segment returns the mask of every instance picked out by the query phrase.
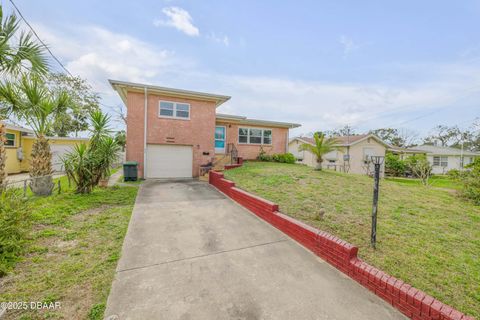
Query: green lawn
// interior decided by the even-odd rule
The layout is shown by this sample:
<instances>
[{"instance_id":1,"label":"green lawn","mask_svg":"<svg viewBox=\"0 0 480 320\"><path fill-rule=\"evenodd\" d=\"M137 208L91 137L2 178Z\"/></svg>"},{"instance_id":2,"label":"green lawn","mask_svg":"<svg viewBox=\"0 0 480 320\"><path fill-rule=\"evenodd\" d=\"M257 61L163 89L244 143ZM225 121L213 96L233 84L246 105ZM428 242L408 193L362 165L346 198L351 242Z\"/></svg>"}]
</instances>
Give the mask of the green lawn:
<instances>
[{"instance_id":1,"label":"green lawn","mask_svg":"<svg viewBox=\"0 0 480 320\"><path fill-rule=\"evenodd\" d=\"M456 190L461 190L462 186L459 182L452 179L447 176L441 175L434 175L429 180L429 186L435 188L440 188ZM392 181L400 184L411 185L421 185L421 181L418 179L404 178L394 177L390 177L385 179L388 181Z\"/></svg>"},{"instance_id":2,"label":"green lawn","mask_svg":"<svg viewBox=\"0 0 480 320\"><path fill-rule=\"evenodd\" d=\"M73 186L69 189L66 177L59 178L65 187L63 194L46 197L30 197L25 204L31 208L31 216L33 223L25 253L22 259L10 274L0 279L0 301L59 301L62 308L54 311L33 311L25 310L14 313L8 313L6 319L103 319L103 313L113 277L137 192L137 188L129 187L114 187L106 189L97 188L91 195L78 195L72 193Z\"/></svg>"},{"instance_id":3,"label":"green lawn","mask_svg":"<svg viewBox=\"0 0 480 320\"><path fill-rule=\"evenodd\" d=\"M248 162L242 167L224 172L226 177L236 182L239 187L278 203L282 212L335 235L359 247L359 256L368 262L405 281L465 313L480 318L480 208L461 198L451 190L432 187L427 188L415 183L400 183L396 181L381 180L377 236L378 242L376 251L370 248L371 211L373 180L366 176L347 174L330 171L317 172L307 166L272 163ZM323 209L326 213L321 219L319 213Z\"/></svg>"}]
</instances>

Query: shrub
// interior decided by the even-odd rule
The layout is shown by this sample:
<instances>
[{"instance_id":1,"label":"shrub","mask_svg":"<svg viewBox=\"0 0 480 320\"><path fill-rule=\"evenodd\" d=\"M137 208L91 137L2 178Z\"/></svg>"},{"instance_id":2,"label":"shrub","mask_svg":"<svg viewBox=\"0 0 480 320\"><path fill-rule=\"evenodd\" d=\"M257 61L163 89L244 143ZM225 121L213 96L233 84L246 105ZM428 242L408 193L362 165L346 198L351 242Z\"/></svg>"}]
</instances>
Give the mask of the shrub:
<instances>
[{"instance_id":1,"label":"shrub","mask_svg":"<svg viewBox=\"0 0 480 320\"><path fill-rule=\"evenodd\" d=\"M120 147L118 143L109 134L108 123L110 117L98 111L91 114L91 121L93 129L89 145L83 144L76 145L71 152L66 155L62 160L66 174L70 180L75 182L76 187L76 193L90 193L100 180L107 179L110 175L110 169L117 158Z\"/></svg>"},{"instance_id":2,"label":"shrub","mask_svg":"<svg viewBox=\"0 0 480 320\"><path fill-rule=\"evenodd\" d=\"M295 163L295 158L293 154L289 153L268 155L262 148L259 154L256 159L260 161L271 162L287 163L291 164Z\"/></svg>"},{"instance_id":3,"label":"shrub","mask_svg":"<svg viewBox=\"0 0 480 320\"><path fill-rule=\"evenodd\" d=\"M258 157L257 155L257 160L261 161L265 161L268 162L272 161L272 156L268 155L264 150L263 147L260 147L260 151Z\"/></svg>"},{"instance_id":4,"label":"shrub","mask_svg":"<svg viewBox=\"0 0 480 320\"><path fill-rule=\"evenodd\" d=\"M295 163L295 158L293 154L289 153L284 153L286 154L274 154L272 157L272 161L282 163L287 163L291 164Z\"/></svg>"},{"instance_id":5,"label":"shrub","mask_svg":"<svg viewBox=\"0 0 480 320\"><path fill-rule=\"evenodd\" d=\"M287 153L283 154L280 154L279 157L279 162L283 163L294 164L295 162L295 158L293 154L291 153Z\"/></svg>"},{"instance_id":6,"label":"shrub","mask_svg":"<svg viewBox=\"0 0 480 320\"><path fill-rule=\"evenodd\" d=\"M385 171L388 175L395 176L403 176L405 175L406 167L405 161L401 160L398 156L391 153L387 153L385 157Z\"/></svg>"},{"instance_id":7,"label":"shrub","mask_svg":"<svg viewBox=\"0 0 480 320\"><path fill-rule=\"evenodd\" d=\"M466 166L468 170L461 173L461 180L463 184L463 188L462 192L464 196L474 201L478 205L480 205L480 158L476 158L473 163Z\"/></svg>"},{"instance_id":8,"label":"shrub","mask_svg":"<svg viewBox=\"0 0 480 320\"><path fill-rule=\"evenodd\" d=\"M450 179L459 180L461 177L461 171L457 169L450 169L446 174Z\"/></svg>"},{"instance_id":9,"label":"shrub","mask_svg":"<svg viewBox=\"0 0 480 320\"><path fill-rule=\"evenodd\" d=\"M416 177L420 178L423 185L428 185L428 181L431 175L432 169L432 167L425 155L415 155L408 158L406 159L408 160L407 165L415 177Z\"/></svg>"},{"instance_id":10,"label":"shrub","mask_svg":"<svg viewBox=\"0 0 480 320\"><path fill-rule=\"evenodd\" d=\"M25 244L27 231L30 224L29 210L19 193L15 190L9 190L0 194L0 277L6 274L14 265L17 262Z\"/></svg>"}]
</instances>

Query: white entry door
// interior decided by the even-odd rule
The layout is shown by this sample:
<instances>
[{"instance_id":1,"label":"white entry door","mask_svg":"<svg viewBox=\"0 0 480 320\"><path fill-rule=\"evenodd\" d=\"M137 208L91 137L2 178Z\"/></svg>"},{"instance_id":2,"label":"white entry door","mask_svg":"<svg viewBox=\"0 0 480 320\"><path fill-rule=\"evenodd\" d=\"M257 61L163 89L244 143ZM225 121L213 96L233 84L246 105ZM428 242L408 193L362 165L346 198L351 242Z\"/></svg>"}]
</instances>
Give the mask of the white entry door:
<instances>
[{"instance_id":1,"label":"white entry door","mask_svg":"<svg viewBox=\"0 0 480 320\"><path fill-rule=\"evenodd\" d=\"M215 153L225 153L226 135L226 127L224 126L216 126L215 129Z\"/></svg>"},{"instance_id":2,"label":"white entry door","mask_svg":"<svg viewBox=\"0 0 480 320\"><path fill-rule=\"evenodd\" d=\"M158 145L148 144L147 149L146 178L192 178L192 172L193 154L191 146L171 145Z\"/></svg>"}]
</instances>

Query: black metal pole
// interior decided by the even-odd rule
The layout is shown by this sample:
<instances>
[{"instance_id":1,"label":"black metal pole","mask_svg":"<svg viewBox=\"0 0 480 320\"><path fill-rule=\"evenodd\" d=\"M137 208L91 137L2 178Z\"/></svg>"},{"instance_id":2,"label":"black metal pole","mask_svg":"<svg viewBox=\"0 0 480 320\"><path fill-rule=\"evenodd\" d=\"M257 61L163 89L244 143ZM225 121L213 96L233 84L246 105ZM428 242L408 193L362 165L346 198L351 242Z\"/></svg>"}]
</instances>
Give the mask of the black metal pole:
<instances>
[{"instance_id":1,"label":"black metal pole","mask_svg":"<svg viewBox=\"0 0 480 320\"><path fill-rule=\"evenodd\" d=\"M376 246L376 236L377 214L378 203L379 189L380 168L380 164L374 164L375 168L374 179L374 190L373 197L372 218L371 240L371 245L375 250Z\"/></svg>"}]
</instances>

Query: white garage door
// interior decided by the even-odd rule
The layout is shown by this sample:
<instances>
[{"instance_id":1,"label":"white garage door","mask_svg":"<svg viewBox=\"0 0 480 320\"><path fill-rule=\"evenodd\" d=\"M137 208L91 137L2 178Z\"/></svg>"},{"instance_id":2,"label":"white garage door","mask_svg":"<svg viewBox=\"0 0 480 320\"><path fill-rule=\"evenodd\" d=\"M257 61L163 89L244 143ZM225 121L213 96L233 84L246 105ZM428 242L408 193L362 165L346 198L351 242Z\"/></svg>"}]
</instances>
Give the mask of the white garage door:
<instances>
[{"instance_id":1,"label":"white garage door","mask_svg":"<svg viewBox=\"0 0 480 320\"><path fill-rule=\"evenodd\" d=\"M192 164L193 158L191 146L165 145L147 145L147 165L146 169L147 171L146 178L192 178Z\"/></svg>"},{"instance_id":2,"label":"white garage door","mask_svg":"<svg viewBox=\"0 0 480 320\"><path fill-rule=\"evenodd\" d=\"M63 168L63 163L62 165L61 157L63 157L72 150L72 145L55 144L51 144L50 146L52 154L52 169L55 171L64 171Z\"/></svg>"}]
</instances>

